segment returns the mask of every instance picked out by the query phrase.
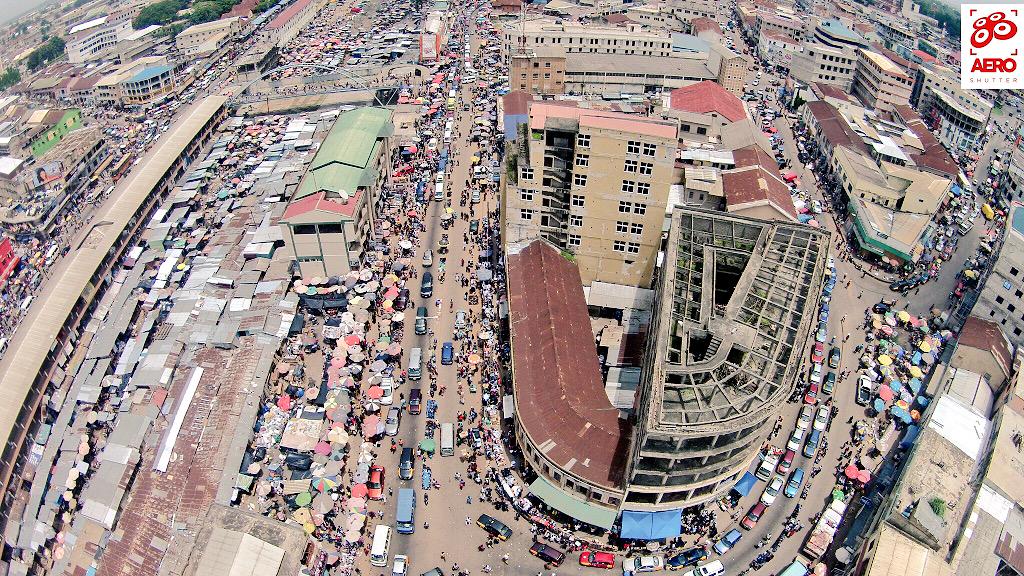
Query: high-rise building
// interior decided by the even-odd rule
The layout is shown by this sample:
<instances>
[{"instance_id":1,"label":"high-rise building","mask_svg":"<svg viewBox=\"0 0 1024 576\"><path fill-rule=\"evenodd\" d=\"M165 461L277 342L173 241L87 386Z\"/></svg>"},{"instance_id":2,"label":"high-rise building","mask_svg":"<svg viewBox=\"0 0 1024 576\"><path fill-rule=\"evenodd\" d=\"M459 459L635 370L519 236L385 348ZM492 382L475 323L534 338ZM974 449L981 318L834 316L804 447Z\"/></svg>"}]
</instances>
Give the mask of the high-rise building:
<instances>
[{"instance_id":1,"label":"high-rise building","mask_svg":"<svg viewBox=\"0 0 1024 576\"><path fill-rule=\"evenodd\" d=\"M1024 344L1024 205L1015 202L1011 205L1003 240L998 256L985 282L972 314L982 319L996 322L1012 345L1018 347Z\"/></svg>"},{"instance_id":2,"label":"high-rise building","mask_svg":"<svg viewBox=\"0 0 1024 576\"><path fill-rule=\"evenodd\" d=\"M771 222L698 209L676 209L673 214L664 261L666 265L659 278L654 313L635 404L636 409L624 508L657 510L695 505L723 495L750 465L795 384L817 309L830 239L827 232L795 223Z\"/></svg>"},{"instance_id":3,"label":"high-rise building","mask_svg":"<svg viewBox=\"0 0 1024 576\"><path fill-rule=\"evenodd\" d=\"M511 243L540 237L573 254L585 287L596 281L642 288L650 288L659 247L676 157L678 126L673 122L593 109L579 108L562 103L533 102L530 107L527 133L516 156L515 179L507 184L504 199L506 238Z\"/></svg>"},{"instance_id":4,"label":"high-rise building","mask_svg":"<svg viewBox=\"0 0 1024 576\"><path fill-rule=\"evenodd\" d=\"M978 94L976 90L962 89L959 76L954 70L937 64L929 66L923 65L919 67L910 103L915 105L930 129L935 130L941 143L951 150L967 150L973 147L985 133L993 104Z\"/></svg>"},{"instance_id":5,"label":"high-rise building","mask_svg":"<svg viewBox=\"0 0 1024 576\"><path fill-rule=\"evenodd\" d=\"M912 77L888 58L880 53L865 49L860 49L853 82L853 92L867 107L882 110L893 110L897 105L905 104L909 101L914 81Z\"/></svg>"},{"instance_id":6,"label":"high-rise building","mask_svg":"<svg viewBox=\"0 0 1024 576\"><path fill-rule=\"evenodd\" d=\"M837 86L846 91L850 90L858 57L857 50L867 46L866 40L837 19L832 19L821 22L814 26L812 34L804 40L802 51L794 56L791 72L794 78L807 84L824 84Z\"/></svg>"}]
</instances>

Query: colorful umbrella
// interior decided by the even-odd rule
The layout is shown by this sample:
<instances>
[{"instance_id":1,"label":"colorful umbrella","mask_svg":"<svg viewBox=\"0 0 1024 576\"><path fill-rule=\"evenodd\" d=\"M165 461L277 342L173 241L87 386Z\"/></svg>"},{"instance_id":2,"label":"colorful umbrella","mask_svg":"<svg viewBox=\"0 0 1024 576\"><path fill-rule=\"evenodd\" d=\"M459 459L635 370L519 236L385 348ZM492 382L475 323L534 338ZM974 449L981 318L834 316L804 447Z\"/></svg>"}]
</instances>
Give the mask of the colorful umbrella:
<instances>
[{"instance_id":1,"label":"colorful umbrella","mask_svg":"<svg viewBox=\"0 0 1024 576\"><path fill-rule=\"evenodd\" d=\"M876 412L882 412L886 409L886 404L884 400L880 398L876 398L874 401L873 406Z\"/></svg>"},{"instance_id":2,"label":"colorful umbrella","mask_svg":"<svg viewBox=\"0 0 1024 576\"><path fill-rule=\"evenodd\" d=\"M854 464L850 464L845 468L844 473L847 478L853 479L857 478L860 471L858 467Z\"/></svg>"},{"instance_id":3,"label":"colorful umbrella","mask_svg":"<svg viewBox=\"0 0 1024 576\"><path fill-rule=\"evenodd\" d=\"M314 448L314 453L325 456L331 454L331 445L327 442L318 442Z\"/></svg>"},{"instance_id":4,"label":"colorful umbrella","mask_svg":"<svg viewBox=\"0 0 1024 576\"><path fill-rule=\"evenodd\" d=\"M363 429L364 437L369 438L378 435L378 428L380 424L380 417L375 415L371 415L364 418L362 427Z\"/></svg>"},{"instance_id":5,"label":"colorful umbrella","mask_svg":"<svg viewBox=\"0 0 1024 576\"><path fill-rule=\"evenodd\" d=\"M353 485L351 493L353 498L365 498L368 494L368 489L366 485L362 483Z\"/></svg>"},{"instance_id":6,"label":"colorful umbrella","mask_svg":"<svg viewBox=\"0 0 1024 576\"><path fill-rule=\"evenodd\" d=\"M327 477L323 477L313 481L313 487L318 491L322 493L331 490L337 486L338 484L335 479Z\"/></svg>"},{"instance_id":7,"label":"colorful umbrella","mask_svg":"<svg viewBox=\"0 0 1024 576\"><path fill-rule=\"evenodd\" d=\"M878 358L878 363L883 366L888 366L892 364L893 360L890 356L882 354Z\"/></svg>"},{"instance_id":8,"label":"colorful umbrella","mask_svg":"<svg viewBox=\"0 0 1024 576\"><path fill-rule=\"evenodd\" d=\"M894 393L892 389L887 386L881 386L878 391L879 397L885 402L890 402L894 397Z\"/></svg>"},{"instance_id":9,"label":"colorful umbrella","mask_svg":"<svg viewBox=\"0 0 1024 576\"><path fill-rule=\"evenodd\" d=\"M291 399L288 395L282 395L277 402L277 406L282 410L286 411L290 410L292 404Z\"/></svg>"},{"instance_id":10,"label":"colorful umbrella","mask_svg":"<svg viewBox=\"0 0 1024 576\"><path fill-rule=\"evenodd\" d=\"M897 313L897 318L902 322L908 322L910 319L910 315L906 310L902 310Z\"/></svg>"},{"instance_id":11,"label":"colorful umbrella","mask_svg":"<svg viewBox=\"0 0 1024 576\"><path fill-rule=\"evenodd\" d=\"M434 453L436 446L434 440L430 438L426 438L419 443L419 447L425 452Z\"/></svg>"},{"instance_id":12,"label":"colorful umbrella","mask_svg":"<svg viewBox=\"0 0 1024 576\"><path fill-rule=\"evenodd\" d=\"M866 470L860 470L857 479L862 483L867 483L871 480L871 475L870 471Z\"/></svg>"},{"instance_id":13,"label":"colorful umbrella","mask_svg":"<svg viewBox=\"0 0 1024 576\"><path fill-rule=\"evenodd\" d=\"M306 506L310 504L312 500L312 496L310 492L306 491L299 494L295 497L295 503L299 506Z\"/></svg>"},{"instance_id":14,"label":"colorful umbrella","mask_svg":"<svg viewBox=\"0 0 1024 576\"><path fill-rule=\"evenodd\" d=\"M378 386L371 386L366 393L369 398L374 399L380 399L383 395L383 389Z\"/></svg>"},{"instance_id":15,"label":"colorful umbrella","mask_svg":"<svg viewBox=\"0 0 1024 576\"><path fill-rule=\"evenodd\" d=\"M910 375L914 378L918 378L918 379L922 378L923 374L922 370L916 366L911 366L909 370Z\"/></svg>"},{"instance_id":16,"label":"colorful umbrella","mask_svg":"<svg viewBox=\"0 0 1024 576\"><path fill-rule=\"evenodd\" d=\"M918 347L923 353L927 353L932 351L932 346L926 341L922 340L919 344Z\"/></svg>"}]
</instances>

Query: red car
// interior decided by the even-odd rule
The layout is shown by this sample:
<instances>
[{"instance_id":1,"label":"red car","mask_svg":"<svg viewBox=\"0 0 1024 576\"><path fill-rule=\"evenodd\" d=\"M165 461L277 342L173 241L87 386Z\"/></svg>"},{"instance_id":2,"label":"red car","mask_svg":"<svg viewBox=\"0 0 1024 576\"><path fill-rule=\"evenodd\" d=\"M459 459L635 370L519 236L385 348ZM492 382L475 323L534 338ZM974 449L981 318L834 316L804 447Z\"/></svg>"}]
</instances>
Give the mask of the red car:
<instances>
[{"instance_id":1,"label":"red car","mask_svg":"<svg viewBox=\"0 0 1024 576\"><path fill-rule=\"evenodd\" d=\"M824 350L823 343L819 342L816 342L813 347L811 357L812 363L821 363L824 359Z\"/></svg>"},{"instance_id":2,"label":"red car","mask_svg":"<svg viewBox=\"0 0 1024 576\"><path fill-rule=\"evenodd\" d=\"M580 554L579 561L580 565L607 569L611 569L615 567L615 559L614 555L610 553L585 550Z\"/></svg>"},{"instance_id":3,"label":"red car","mask_svg":"<svg viewBox=\"0 0 1024 576\"><path fill-rule=\"evenodd\" d=\"M795 456L795 452L792 450L787 450L782 458L779 463L776 470L780 474L788 474L794 460Z\"/></svg>"},{"instance_id":4,"label":"red car","mask_svg":"<svg viewBox=\"0 0 1024 576\"><path fill-rule=\"evenodd\" d=\"M817 399L819 391L819 387L817 383L811 383L808 387L804 397L804 403L809 405L813 405L817 403Z\"/></svg>"},{"instance_id":5,"label":"red car","mask_svg":"<svg viewBox=\"0 0 1024 576\"><path fill-rule=\"evenodd\" d=\"M373 465L370 469L366 485L368 489L368 498L375 500L381 500L383 496L385 479L385 468L378 465Z\"/></svg>"},{"instance_id":6,"label":"red car","mask_svg":"<svg viewBox=\"0 0 1024 576\"><path fill-rule=\"evenodd\" d=\"M754 528L765 511L767 507L763 502L758 502L748 513L741 523L742 527L748 530L752 530Z\"/></svg>"}]
</instances>

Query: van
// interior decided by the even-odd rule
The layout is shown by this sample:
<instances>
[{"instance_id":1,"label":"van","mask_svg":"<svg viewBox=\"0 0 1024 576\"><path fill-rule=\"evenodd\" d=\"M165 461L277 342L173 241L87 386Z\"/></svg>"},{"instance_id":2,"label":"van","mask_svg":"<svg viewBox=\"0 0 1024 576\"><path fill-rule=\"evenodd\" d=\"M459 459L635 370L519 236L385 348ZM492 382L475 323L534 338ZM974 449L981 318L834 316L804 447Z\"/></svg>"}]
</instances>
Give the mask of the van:
<instances>
[{"instance_id":1,"label":"van","mask_svg":"<svg viewBox=\"0 0 1024 576\"><path fill-rule=\"evenodd\" d=\"M391 532L391 527L383 524L380 524L375 527L370 554L370 561L371 565L379 567L386 567L388 564L388 560Z\"/></svg>"},{"instance_id":2,"label":"van","mask_svg":"<svg viewBox=\"0 0 1024 576\"><path fill-rule=\"evenodd\" d=\"M449 422L441 423L440 434L440 455L443 457L449 457L454 455L454 425Z\"/></svg>"},{"instance_id":3,"label":"van","mask_svg":"<svg viewBox=\"0 0 1024 576\"><path fill-rule=\"evenodd\" d=\"M723 564L720 560L716 560L696 568L684 574L684 576L721 576L726 572Z\"/></svg>"},{"instance_id":4,"label":"van","mask_svg":"<svg viewBox=\"0 0 1024 576\"><path fill-rule=\"evenodd\" d=\"M411 380L419 380L422 375L422 349L418 347L411 348L410 359L407 372L408 376Z\"/></svg>"},{"instance_id":5,"label":"van","mask_svg":"<svg viewBox=\"0 0 1024 576\"><path fill-rule=\"evenodd\" d=\"M439 202L444 200L444 182L438 182L435 186L434 200Z\"/></svg>"},{"instance_id":6,"label":"van","mask_svg":"<svg viewBox=\"0 0 1024 576\"><path fill-rule=\"evenodd\" d=\"M420 414L422 407L422 396L421 389L417 388L410 389L409 406L409 411L411 415L416 415Z\"/></svg>"},{"instance_id":7,"label":"van","mask_svg":"<svg viewBox=\"0 0 1024 576\"><path fill-rule=\"evenodd\" d=\"M410 488L399 488L398 493L396 520L396 529L399 534L411 534L415 532L415 520L416 498L414 490Z\"/></svg>"},{"instance_id":8,"label":"van","mask_svg":"<svg viewBox=\"0 0 1024 576\"><path fill-rule=\"evenodd\" d=\"M413 450L409 447L403 447L400 457L399 474L400 479L405 480L411 480L413 477L414 467Z\"/></svg>"},{"instance_id":9,"label":"van","mask_svg":"<svg viewBox=\"0 0 1024 576\"><path fill-rule=\"evenodd\" d=\"M416 335L423 335L427 333L427 309L421 306L417 308L414 330Z\"/></svg>"},{"instance_id":10,"label":"van","mask_svg":"<svg viewBox=\"0 0 1024 576\"><path fill-rule=\"evenodd\" d=\"M421 278L421 289L420 294L422 298L430 298L432 295L433 285L433 281L432 274L428 271L429 272L424 272Z\"/></svg>"},{"instance_id":11,"label":"van","mask_svg":"<svg viewBox=\"0 0 1024 576\"><path fill-rule=\"evenodd\" d=\"M812 431L803 449L803 455L809 458L814 456L820 442L821 434L821 430L812 430Z\"/></svg>"},{"instance_id":12,"label":"van","mask_svg":"<svg viewBox=\"0 0 1024 576\"><path fill-rule=\"evenodd\" d=\"M767 481L772 478L775 469L779 462L779 456L774 454L770 454L764 458L761 464L755 473L755 476L763 481Z\"/></svg>"}]
</instances>

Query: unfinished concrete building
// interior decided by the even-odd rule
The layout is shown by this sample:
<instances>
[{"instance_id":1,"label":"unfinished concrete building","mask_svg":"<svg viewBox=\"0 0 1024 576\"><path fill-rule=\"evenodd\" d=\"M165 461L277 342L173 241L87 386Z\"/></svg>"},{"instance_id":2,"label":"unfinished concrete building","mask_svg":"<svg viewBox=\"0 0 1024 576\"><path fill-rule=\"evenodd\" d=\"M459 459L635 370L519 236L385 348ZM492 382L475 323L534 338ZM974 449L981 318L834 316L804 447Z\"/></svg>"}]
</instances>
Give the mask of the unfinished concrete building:
<instances>
[{"instance_id":1,"label":"unfinished concrete building","mask_svg":"<svg viewBox=\"0 0 1024 576\"><path fill-rule=\"evenodd\" d=\"M636 415L624 508L658 511L698 504L722 496L750 465L777 416L778 410L793 391L818 304L829 244L829 233L803 225L764 221L696 209L677 209L674 213L658 289L655 312L636 401Z\"/></svg>"}]
</instances>

